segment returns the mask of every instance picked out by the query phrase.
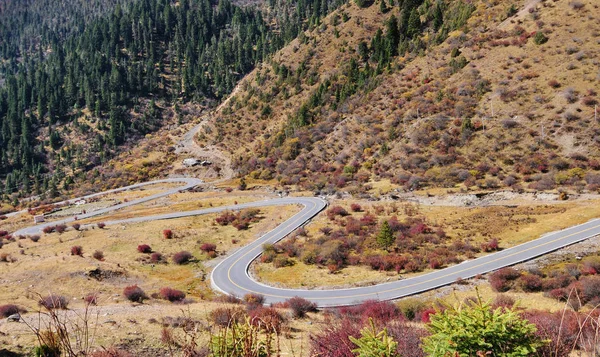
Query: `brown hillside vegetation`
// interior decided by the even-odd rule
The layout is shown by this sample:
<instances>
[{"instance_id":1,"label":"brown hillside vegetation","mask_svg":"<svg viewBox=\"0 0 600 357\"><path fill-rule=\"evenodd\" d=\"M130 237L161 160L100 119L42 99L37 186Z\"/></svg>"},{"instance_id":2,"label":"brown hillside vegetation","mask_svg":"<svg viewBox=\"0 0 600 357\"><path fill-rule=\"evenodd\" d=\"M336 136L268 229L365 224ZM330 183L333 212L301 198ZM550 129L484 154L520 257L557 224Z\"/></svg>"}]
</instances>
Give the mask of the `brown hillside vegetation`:
<instances>
[{"instance_id":1,"label":"brown hillside vegetation","mask_svg":"<svg viewBox=\"0 0 600 357\"><path fill-rule=\"evenodd\" d=\"M391 16L402 20L403 14L398 5L383 13L379 1L364 9L352 3L343 6L323 20L321 25L297 39L244 79L235 95L216 114L198 140L203 143L218 144L231 155L240 173L257 178L277 178L283 184L297 184L306 189L333 192L340 187L361 192L367 182L386 178L409 189L427 186L496 188L502 186L547 190L558 186L596 190L600 181L600 130L594 116L600 78L598 52L600 29L597 4L592 1L475 1L471 3L448 0L444 12L444 26L436 31L433 17L435 4L426 0L418 9L422 33L398 47L398 53L383 67L376 61L373 43L378 35L389 36ZM359 64L356 73L376 73L363 79L353 91L344 92L352 79L352 58ZM459 20L473 11L464 27ZM365 54L360 42L364 40L370 51ZM442 29L451 30L442 38Z\"/></svg>"}]
</instances>

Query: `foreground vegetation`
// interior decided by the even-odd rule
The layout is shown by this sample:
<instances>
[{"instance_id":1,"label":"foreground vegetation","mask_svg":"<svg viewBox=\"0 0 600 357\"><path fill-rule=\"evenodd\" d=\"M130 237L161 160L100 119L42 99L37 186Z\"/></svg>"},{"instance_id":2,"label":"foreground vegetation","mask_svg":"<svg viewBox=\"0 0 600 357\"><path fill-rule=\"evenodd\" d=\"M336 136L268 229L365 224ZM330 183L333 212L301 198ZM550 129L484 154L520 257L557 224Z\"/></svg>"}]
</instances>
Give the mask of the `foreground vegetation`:
<instances>
[{"instance_id":1,"label":"foreground vegetation","mask_svg":"<svg viewBox=\"0 0 600 357\"><path fill-rule=\"evenodd\" d=\"M308 346L300 346L300 350L285 350L292 356L363 357L436 356L544 356L567 357L573 352L594 353L597 344L599 321L596 309L583 313L575 312L566 307L560 312L524 311L513 305L515 301L499 296L494 303L485 301L478 295L467 299L457 305L439 304L432 307L411 299L397 303L369 301L360 305L318 312L314 304L301 298L293 298L277 306L265 307L261 296L249 294L240 299L233 297L218 297L219 305L202 318L183 308L181 316L164 318L160 321L149 317L147 324L158 324L157 336L145 338L158 340L158 345L146 339L147 346L158 346L151 352L156 355L187 356L252 357L281 355L281 346L292 339L293 324L308 319L313 322L322 314L318 329L311 330ZM97 301L90 297L82 309L69 309L67 297L53 295L37 295L40 307L35 318L21 307L14 305L1 305L0 312L3 316L22 313L30 333L36 337L37 345L32 351L39 356L76 356L82 354L97 357L121 357L134 355L139 352L124 344L98 348L94 337L98 326L97 317L102 308L95 308ZM131 301L142 303L148 296L136 286L125 288L123 294ZM182 292L162 288L156 298L182 303Z\"/></svg>"}]
</instances>

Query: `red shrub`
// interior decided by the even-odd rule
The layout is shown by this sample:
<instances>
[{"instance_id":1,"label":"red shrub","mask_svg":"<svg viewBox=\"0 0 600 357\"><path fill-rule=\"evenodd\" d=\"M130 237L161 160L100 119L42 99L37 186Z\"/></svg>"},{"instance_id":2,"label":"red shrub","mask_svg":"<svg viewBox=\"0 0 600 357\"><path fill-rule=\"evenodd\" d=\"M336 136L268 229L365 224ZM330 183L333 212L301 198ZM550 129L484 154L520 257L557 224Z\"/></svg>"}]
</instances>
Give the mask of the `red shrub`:
<instances>
[{"instance_id":1,"label":"red shrub","mask_svg":"<svg viewBox=\"0 0 600 357\"><path fill-rule=\"evenodd\" d=\"M518 283L519 281L519 285L523 291L528 292L537 292L542 290L542 279L540 276L533 274L527 274L520 277Z\"/></svg>"},{"instance_id":2,"label":"red shrub","mask_svg":"<svg viewBox=\"0 0 600 357\"><path fill-rule=\"evenodd\" d=\"M152 248L147 244L142 244L137 246L137 251L140 253L148 254L152 253Z\"/></svg>"},{"instance_id":3,"label":"red shrub","mask_svg":"<svg viewBox=\"0 0 600 357\"><path fill-rule=\"evenodd\" d=\"M410 227L409 233L412 237L413 236L418 234L427 233L431 230L422 222L418 222L416 223Z\"/></svg>"},{"instance_id":4,"label":"red shrub","mask_svg":"<svg viewBox=\"0 0 600 357\"><path fill-rule=\"evenodd\" d=\"M283 324L285 323L285 319L283 317L276 309L269 307L257 307L249 312L248 314L250 318L250 323L255 326L262 328L264 330L269 331L275 333L279 333Z\"/></svg>"},{"instance_id":5,"label":"red shrub","mask_svg":"<svg viewBox=\"0 0 600 357\"><path fill-rule=\"evenodd\" d=\"M362 208L359 204L355 203L352 203L350 207L353 212L362 212Z\"/></svg>"},{"instance_id":6,"label":"red shrub","mask_svg":"<svg viewBox=\"0 0 600 357\"><path fill-rule=\"evenodd\" d=\"M429 323L430 321L430 316L436 313L436 310L432 308L428 308L430 309L425 309L425 310L421 312L421 322L425 323Z\"/></svg>"},{"instance_id":7,"label":"red shrub","mask_svg":"<svg viewBox=\"0 0 600 357\"><path fill-rule=\"evenodd\" d=\"M153 263L157 263L162 262L163 258L162 254L158 252L153 252L150 257L150 261Z\"/></svg>"},{"instance_id":8,"label":"red shrub","mask_svg":"<svg viewBox=\"0 0 600 357\"><path fill-rule=\"evenodd\" d=\"M172 230L168 229L164 229L162 233L164 238L167 239L171 239L173 238L173 234Z\"/></svg>"},{"instance_id":9,"label":"red shrub","mask_svg":"<svg viewBox=\"0 0 600 357\"><path fill-rule=\"evenodd\" d=\"M183 292L179 290L174 289L167 287L163 287L165 288L161 288L159 294L162 299L167 300L171 302L181 301L185 298L186 294Z\"/></svg>"},{"instance_id":10,"label":"red shrub","mask_svg":"<svg viewBox=\"0 0 600 357\"><path fill-rule=\"evenodd\" d=\"M536 356L569 357L578 340L579 326L575 312L568 311L553 313L543 311L529 310L523 311L523 318L536 325L537 329L535 333L538 338L549 342L536 351Z\"/></svg>"},{"instance_id":11,"label":"red shrub","mask_svg":"<svg viewBox=\"0 0 600 357\"><path fill-rule=\"evenodd\" d=\"M71 248L71 255L79 256L83 256L83 250L81 246L74 246L72 247Z\"/></svg>"},{"instance_id":12,"label":"red shrub","mask_svg":"<svg viewBox=\"0 0 600 357\"><path fill-rule=\"evenodd\" d=\"M221 215L214 219L220 225L224 226L228 225L234 221L235 219L236 221L236 215L229 211L224 211Z\"/></svg>"},{"instance_id":13,"label":"red shrub","mask_svg":"<svg viewBox=\"0 0 600 357\"><path fill-rule=\"evenodd\" d=\"M493 289L498 292L504 292L510 290L513 281L520 277L520 273L512 268L503 268L489 275L489 281Z\"/></svg>"},{"instance_id":14,"label":"red shrub","mask_svg":"<svg viewBox=\"0 0 600 357\"><path fill-rule=\"evenodd\" d=\"M97 305L98 297L98 295L94 293L93 293L85 296L84 299L85 302L90 305Z\"/></svg>"},{"instance_id":15,"label":"red shrub","mask_svg":"<svg viewBox=\"0 0 600 357\"><path fill-rule=\"evenodd\" d=\"M498 250L499 248L499 244L497 239L495 238L492 239L482 244L481 245L481 249L485 252L493 252Z\"/></svg>"},{"instance_id":16,"label":"red shrub","mask_svg":"<svg viewBox=\"0 0 600 357\"><path fill-rule=\"evenodd\" d=\"M402 314L396 305L390 302L384 301L368 300L359 305L348 307L343 307L339 310L342 315L356 321L366 322L370 317L377 322L384 324L402 317Z\"/></svg>"},{"instance_id":17,"label":"red shrub","mask_svg":"<svg viewBox=\"0 0 600 357\"><path fill-rule=\"evenodd\" d=\"M5 305L0 305L0 317L6 318L14 314L20 313L25 311L25 310L13 304L7 304Z\"/></svg>"},{"instance_id":18,"label":"red shrub","mask_svg":"<svg viewBox=\"0 0 600 357\"><path fill-rule=\"evenodd\" d=\"M51 233L55 231L55 226L47 226L42 229L43 233L47 234Z\"/></svg>"},{"instance_id":19,"label":"red shrub","mask_svg":"<svg viewBox=\"0 0 600 357\"><path fill-rule=\"evenodd\" d=\"M211 243L205 243L200 246L200 250L201 250L207 253L216 251L216 245Z\"/></svg>"},{"instance_id":20,"label":"red shrub","mask_svg":"<svg viewBox=\"0 0 600 357\"><path fill-rule=\"evenodd\" d=\"M131 285L133 286L128 286L123 290L123 294L129 301L142 303L144 299L148 299L147 295L145 293L140 287L136 285Z\"/></svg>"},{"instance_id":21,"label":"red shrub","mask_svg":"<svg viewBox=\"0 0 600 357\"><path fill-rule=\"evenodd\" d=\"M193 258L192 254L186 251L182 251L175 254L174 255L172 259L175 264L182 265L187 263Z\"/></svg>"},{"instance_id":22,"label":"red shrub","mask_svg":"<svg viewBox=\"0 0 600 357\"><path fill-rule=\"evenodd\" d=\"M558 88L562 85L556 80L552 79L553 80L549 80L547 84L552 88Z\"/></svg>"},{"instance_id":23,"label":"red shrub","mask_svg":"<svg viewBox=\"0 0 600 357\"><path fill-rule=\"evenodd\" d=\"M241 230L247 230L249 227L249 222L245 221L237 221L232 224L238 231Z\"/></svg>"},{"instance_id":24,"label":"red shrub","mask_svg":"<svg viewBox=\"0 0 600 357\"><path fill-rule=\"evenodd\" d=\"M339 206L334 206L327 210L327 216L330 220L334 220L336 216L340 216L344 217L349 215L348 213L343 207Z\"/></svg>"},{"instance_id":25,"label":"red shrub","mask_svg":"<svg viewBox=\"0 0 600 357\"><path fill-rule=\"evenodd\" d=\"M61 234L66 231L67 226L63 224L60 224L55 226L55 231L60 234Z\"/></svg>"},{"instance_id":26,"label":"red shrub","mask_svg":"<svg viewBox=\"0 0 600 357\"><path fill-rule=\"evenodd\" d=\"M75 223L73 224L72 225L73 229L75 229L76 231L80 231L79 230L81 226L79 223Z\"/></svg>"},{"instance_id":27,"label":"red shrub","mask_svg":"<svg viewBox=\"0 0 600 357\"><path fill-rule=\"evenodd\" d=\"M556 288L546 293L547 296L555 299L561 301L566 301L568 298L569 293L568 293L567 289L563 288Z\"/></svg>"},{"instance_id":28,"label":"red shrub","mask_svg":"<svg viewBox=\"0 0 600 357\"><path fill-rule=\"evenodd\" d=\"M310 301L300 297L294 297L287 300L286 303L292 310L293 316L296 318L304 318L308 312L316 312L317 308L316 304Z\"/></svg>"},{"instance_id":29,"label":"red shrub","mask_svg":"<svg viewBox=\"0 0 600 357\"><path fill-rule=\"evenodd\" d=\"M68 305L68 300L66 297L58 295L51 295L53 294L46 296L41 298L38 302L39 305L49 310L56 309L66 309Z\"/></svg>"},{"instance_id":30,"label":"red shrub","mask_svg":"<svg viewBox=\"0 0 600 357\"><path fill-rule=\"evenodd\" d=\"M103 229L106 225L106 224L102 222L98 222L100 223L97 223L97 227L101 229Z\"/></svg>"},{"instance_id":31,"label":"red shrub","mask_svg":"<svg viewBox=\"0 0 600 357\"><path fill-rule=\"evenodd\" d=\"M397 352L399 356L421 357L425 357L425 354L422 348L421 343L422 339L428 335L427 331L423 328L401 322L396 322L388 325L388 334L398 343L397 348Z\"/></svg>"},{"instance_id":32,"label":"red shrub","mask_svg":"<svg viewBox=\"0 0 600 357\"><path fill-rule=\"evenodd\" d=\"M104 260L104 255L102 251L98 250L94 251L94 252L92 256L97 260L102 261Z\"/></svg>"},{"instance_id":33,"label":"red shrub","mask_svg":"<svg viewBox=\"0 0 600 357\"><path fill-rule=\"evenodd\" d=\"M33 235L29 236L29 239L33 242L38 242L40 239L41 238L40 235Z\"/></svg>"},{"instance_id":34,"label":"red shrub","mask_svg":"<svg viewBox=\"0 0 600 357\"><path fill-rule=\"evenodd\" d=\"M360 333L361 325L349 320L345 319L338 325L327 324L321 332L315 335L310 335L310 347L311 347L309 355L314 356L341 357L354 357L355 355L352 351L356 346L349 340L349 336L356 338L360 337Z\"/></svg>"},{"instance_id":35,"label":"red shrub","mask_svg":"<svg viewBox=\"0 0 600 357\"><path fill-rule=\"evenodd\" d=\"M596 301L600 296L600 276L590 276L581 279L582 291L583 295L582 299L586 303L590 301L598 302Z\"/></svg>"}]
</instances>

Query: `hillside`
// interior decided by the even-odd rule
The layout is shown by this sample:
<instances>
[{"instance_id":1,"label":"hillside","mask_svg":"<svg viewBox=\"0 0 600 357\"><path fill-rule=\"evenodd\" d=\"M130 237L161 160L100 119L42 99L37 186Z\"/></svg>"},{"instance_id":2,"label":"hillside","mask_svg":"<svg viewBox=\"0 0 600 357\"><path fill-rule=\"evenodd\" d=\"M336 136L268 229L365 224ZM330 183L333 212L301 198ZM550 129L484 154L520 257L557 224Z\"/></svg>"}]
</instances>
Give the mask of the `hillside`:
<instances>
[{"instance_id":1,"label":"hillside","mask_svg":"<svg viewBox=\"0 0 600 357\"><path fill-rule=\"evenodd\" d=\"M241 7L229 1L188 0L176 2L164 0L98 1L70 6L70 1L54 2L42 11L46 2L32 0L22 4L7 2L0 7L0 19L6 19L0 29L3 59L0 63L0 180L4 189L1 199L16 206L21 199L34 195L41 198L53 198L87 181L94 170L106 165L110 159L132 148L146 136L170 125L181 125L228 94L241 78L269 55L296 37L297 33L318 23L320 18L339 5L339 1L300 1L292 3L272 1L267 4Z\"/></svg>"},{"instance_id":2,"label":"hillside","mask_svg":"<svg viewBox=\"0 0 600 357\"><path fill-rule=\"evenodd\" d=\"M596 190L600 181L599 131L594 115L600 78L597 46L600 27L596 5L591 1L563 2L537 1L476 1L469 3L451 1L445 4L441 23L436 23L436 3L416 1L418 32L411 38L401 30L397 56L391 55L387 63L381 60L381 42L398 35L392 32L402 29L407 1L382 11L381 2L361 9L354 3L347 4L325 18L319 28L306 32L245 78L239 86L240 90L213 116L211 129L198 137L198 142L216 144L232 157L240 174L263 179L276 178L283 184L297 184L304 189L334 192L339 189L362 192L376 181L386 180L409 189L427 187L488 188L508 187L545 190L557 187Z\"/></svg>"}]
</instances>

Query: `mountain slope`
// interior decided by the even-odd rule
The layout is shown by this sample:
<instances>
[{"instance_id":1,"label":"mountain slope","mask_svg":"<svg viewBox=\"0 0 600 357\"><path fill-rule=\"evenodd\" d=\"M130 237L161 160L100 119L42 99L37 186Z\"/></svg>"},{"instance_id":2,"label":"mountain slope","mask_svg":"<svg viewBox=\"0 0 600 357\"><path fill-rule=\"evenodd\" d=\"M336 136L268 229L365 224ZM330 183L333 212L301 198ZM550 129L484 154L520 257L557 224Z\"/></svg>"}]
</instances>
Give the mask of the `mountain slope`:
<instances>
[{"instance_id":1,"label":"mountain slope","mask_svg":"<svg viewBox=\"0 0 600 357\"><path fill-rule=\"evenodd\" d=\"M333 191L340 188L362 191L370 180L389 179L410 189L428 186L493 188L504 186L549 189L559 186L596 189L598 182L600 129L593 118L600 78L597 46L600 27L594 2L515 1L511 2L476 1L468 23L437 44L440 32L433 31L435 19L430 16L436 3L425 1L417 7L421 32L405 46L399 45L399 53L377 74L368 77L355 92L340 99L340 89L347 81L350 58L356 59L360 74L378 66L374 42L380 27L385 38L390 32L389 17L403 18L402 4L383 14L379 2L363 10L351 3L327 17L320 28L307 33L276 54L270 64L256 70L242 81L241 89L214 118L211 132L199 136L199 142L212 140L231 154L241 174L265 178L276 177L284 184L298 184L307 189ZM467 3L445 2L444 26L465 17ZM301 116L310 118L306 125L291 125ZM290 69L295 76L281 76L283 66ZM370 44L365 56L361 39ZM319 92L321 84L328 89Z\"/></svg>"}]
</instances>

